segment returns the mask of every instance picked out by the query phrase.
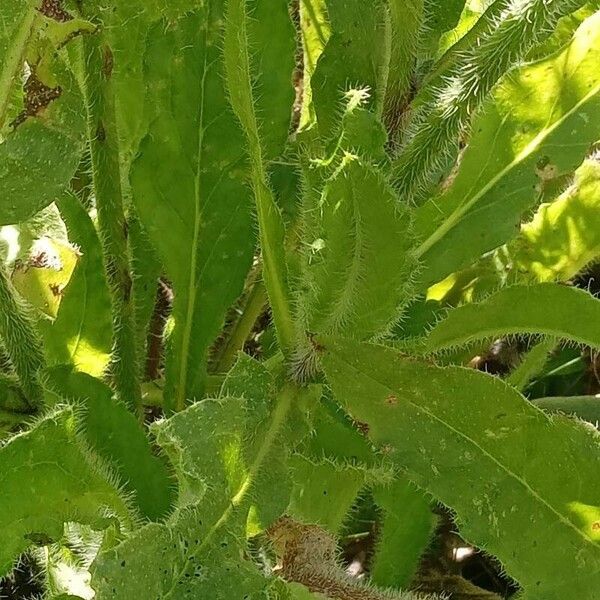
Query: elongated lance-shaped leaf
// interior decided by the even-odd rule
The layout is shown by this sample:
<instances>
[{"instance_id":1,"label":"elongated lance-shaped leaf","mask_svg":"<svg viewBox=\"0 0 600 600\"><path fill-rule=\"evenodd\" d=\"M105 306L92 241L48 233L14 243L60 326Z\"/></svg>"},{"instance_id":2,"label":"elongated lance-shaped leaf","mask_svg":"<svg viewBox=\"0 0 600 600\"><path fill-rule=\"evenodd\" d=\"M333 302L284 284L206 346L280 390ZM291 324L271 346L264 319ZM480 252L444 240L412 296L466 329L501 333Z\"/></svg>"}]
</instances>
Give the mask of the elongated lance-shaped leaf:
<instances>
[{"instance_id":1,"label":"elongated lance-shaped leaf","mask_svg":"<svg viewBox=\"0 0 600 600\"><path fill-rule=\"evenodd\" d=\"M147 377L149 347L147 347L149 340L155 338L160 341L161 337L164 315L157 316L156 310L160 302L159 298L165 298L165 302L159 306L164 310L168 310L168 302L166 296L159 296L159 279L162 273L162 265L152 244L137 215L136 216L131 208L128 220L133 280L132 292L134 297L138 355L140 359L140 368ZM151 326L156 328L150 331Z\"/></svg>"},{"instance_id":2,"label":"elongated lance-shaped leaf","mask_svg":"<svg viewBox=\"0 0 600 600\"><path fill-rule=\"evenodd\" d=\"M515 71L497 89L474 124L474 131L452 184L444 193L431 199L417 211L416 230L422 241L415 253L424 261L423 286L428 285L472 262L485 252L514 237L522 214L538 201L544 186L557 177L570 173L579 165L600 135L600 76L596 67L600 54L600 13L583 22L569 46L555 56Z\"/></svg>"},{"instance_id":3,"label":"elongated lance-shaped leaf","mask_svg":"<svg viewBox=\"0 0 600 600\"><path fill-rule=\"evenodd\" d=\"M119 600L138 595L160 599L215 598L222 599L250 597L252 592L265 587L266 582L250 562L242 558L245 539L245 527L249 495L266 461L280 450L279 437L295 396L294 389L286 386L273 402L269 398L252 396L247 399L229 397L218 400L205 400L153 427L158 441L173 461L179 480L179 509L165 525L154 524L143 527L112 550L100 554L93 569L92 585L99 599Z\"/></svg>"},{"instance_id":4,"label":"elongated lance-shaped leaf","mask_svg":"<svg viewBox=\"0 0 600 600\"><path fill-rule=\"evenodd\" d=\"M560 413L575 416L591 423L597 427L600 427L600 397L596 396L574 396L570 397L554 397L538 398L532 401L534 405L546 411L553 413Z\"/></svg>"},{"instance_id":5,"label":"elongated lance-shaped leaf","mask_svg":"<svg viewBox=\"0 0 600 600\"><path fill-rule=\"evenodd\" d=\"M8 0L3 3L0 31L0 224L13 224L28 218L52 202L64 192L79 163L85 144L85 121L83 116L81 95L72 75L67 71L63 63L65 50L59 52L46 33L59 25L54 19L44 16L41 0ZM23 83L26 60L28 69L27 80ZM73 19L66 12L64 19Z\"/></svg>"},{"instance_id":6,"label":"elongated lance-shaped leaf","mask_svg":"<svg viewBox=\"0 0 600 600\"><path fill-rule=\"evenodd\" d=\"M239 294L252 259L255 242L252 230L251 201L245 184L244 155L244 138L227 102L220 54L222 15L218 4L211 4L170 23L161 21L150 31L146 58L148 91L147 101L157 113L148 134L141 144L139 156L133 164L131 178L134 199L140 220L157 250L175 293L173 312L174 325L166 367L165 407L169 410L183 408L187 400L201 397L203 392L207 349L215 338L223 322L226 310Z\"/></svg>"},{"instance_id":7,"label":"elongated lance-shaped leaf","mask_svg":"<svg viewBox=\"0 0 600 600\"><path fill-rule=\"evenodd\" d=\"M363 339L382 333L399 314L399 307L406 297L412 270L416 267L409 253L412 242L410 214L407 208L399 207L394 192L379 171L352 155L346 155L339 170L326 185L319 205L314 228L309 228L305 234L305 243L311 248L303 284L305 291L302 301L306 328L311 332L342 331L351 336Z\"/></svg>"},{"instance_id":8,"label":"elongated lance-shaped leaf","mask_svg":"<svg viewBox=\"0 0 600 600\"><path fill-rule=\"evenodd\" d=\"M113 397L112 390L105 384L87 374L73 371L70 367L59 367L49 370L46 374L45 385L52 395L82 404L82 410L79 416L81 430L92 450L109 465L121 484L124 491L131 496L132 502L143 517L152 520L157 520L168 515L175 496L175 485L163 457L155 456L144 428L126 406Z\"/></svg>"},{"instance_id":9,"label":"elongated lance-shaped leaf","mask_svg":"<svg viewBox=\"0 0 600 600\"><path fill-rule=\"evenodd\" d=\"M132 516L112 477L86 446L82 438L77 432L79 424L73 409L67 408L51 413L35 424L30 431L17 435L0 449L0 483L2 490L0 518L3 540L0 550L0 574L5 575L19 555L33 544L46 545L63 537L63 524L70 521L92 525L95 529L101 529L109 525L116 515L127 528L131 526Z\"/></svg>"},{"instance_id":10,"label":"elongated lance-shaped leaf","mask_svg":"<svg viewBox=\"0 0 600 600\"><path fill-rule=\"evenodd\" d=\"M500 78L526 57L528 51L552 31L559 19L584 5L586 0L500 0L502 9L492 28L483 32L476 46L466 51L455 67L446 75L444 83L428 102L421 106L409 129L408 140L394 167L394 177L401 195L410 202L425 187L443 164L449 151L457 146L460 136L469 124L472 115L480 106Z\"/></svg>"},{"instance_id":11,"label":"elongated lance-shaped leaf","mask_svg":"<svg viewBox=\"0 0 600 600\"><path fill-rule=\"evenodd\" d=\"M379 537L371 564L371 578L377 585L393 588L405 588L409 586L419 564L421 557L431 541L437 519L432 510L431 501L424 493L409 482L403 474L388 486L378 486L373 491L374 500L383 513Z\"/></svg>"},{"instance_id":12,"label":"elongated lance-shaped leaf","mask_svg":"<svg viewBox=\"0 0 600 600\"><path fill-rule=\"evenodd\" d=\"M85 96L93 188L96 202L99 234L102 247L104 264L111 300L113 328L113 351L110 368L114 386L120 399L141 416L141 394L136 339L135 307L133 299L128 238L125 215L125 200L123 188L118 128L114 93L111 82L113 54L102 35L84 37L77 59L77 65Z\"/></svg>"},{"instance_id":13,"label":"elongated lance-shaped leaf","mask_svg":"<svg viewBox=\"0 0 600 600\"><path fill-rule=\"evenodd\" d=\"M320 135L326 141L334 137L339 127L339 115L344 93L351 89L370 89L370 107L378 116L382 115L388 74L391 42L391 30L386 3L380 0L367 3L357 0L328 0L326 3L331 33L319 58L311 79L312 97Z\"/></svg>"},{"instance_id":14,"label":"elongated lance-shaped leaf","mask_svg":"<svg viewBox=\"0 0 600 600\"><path fill-rule=\"evenodd\" d=\"M577 170L572 185L553 202L542 204L531 221L522 226L520 235L507 247L508 254L515 267L527 278L531 278L537 281L568 280L600 256L600 163L596 158L585 161Z\"/></svg>"},{"instance_id":15,"label":"elongated lance-shaped leaf","mask_svg":"<svg viewBox=\"0 0 600 600\"><path fill-rule=\"evenodd\" d=\"M507 376L506 381L517 389L523 391L537 374L541 372L543 368L548 361L550 355L557 347L557 342L553 337L548 337L543 339L526 352L521 361L513 371Z\"/></svg>"},{"instance_id":16,"label":"elongated lance-shaped leaf","mask_svg":"<svg viewBox=\"0 0 600 600\"><path fill-rule=\"evenodd\" d=\"M131 0L127 3L116 0L99 0L85 10L92 12L94 19L101 22L103 36L112 51L113 58L112 73L112 85L114 92L118 125L119 143L123 172L127 173L136 155L140 143L147 133L149 125L157 115L160 107L151 101L147 101L147 83L144 62L150 31L155 24L163 18L171 21L175 21L189 11L193 10L199 3L194 0ZM128 181L124 178L125 186Z\"/></svg>"},{"instance_id":17,"label":"elongated lance-shaped leaf","mask_svg":"<svg viewBox=\"0 0 600 600\"><path fill-rule=\"evenodd\" d=\"M600 516L600 483L596 475L600 467L600 437L595 430L565 417L549 417L500 380L483 373L458 367L442 368L407 358L389 348L329 338L319 340L324 349L322 358L327 378L337 398L354 418L369 428L369 438L411 479L454 510L463 536L499 558L507 572L521 584L529 598L556 600L572 597L588 600L596 598L600 583L600 533L597 527ZM512 543L517 536L520 544Z\"/></svg>"},{"instance_id":18,"label":"elongated lance-shaped leaf","mask_svg":"<svg viewBox=\"0 0 600 600\"><path fill-rule=\"evenodd\" d=\"M259 124L254 106L253 77L254 73L250 58L253 48L248 25L249 17L248 0L229 0L227 7L227 21L224 40L224 53L227 84L232 107L244 130L249 145L250 175L256 201L264 278L280 345L285 354L294 346L295 334L285 254L285 229L282 218L271 191L265 165ZM263 28L270 24L270 34L276 37L289 35L290 22L286 2L279 0L274 5L264 0L255 3L258 9L263 4L270 4L269 10L261 10L258 16L263 22ZM276 70L283 68L289 74L291 70L289 62L290 56L283 55L281 65L275 65Z\"/></svg>"},{"instance_id":19,"label":"elongated lance-shaped leaf","mask_svg":"<svg viewBox=\"0 0 600 600\"><path fill-rule=\"evenodd\" d=\"M97 232L91 219L79 201L72 193L63 195L58 203L61 215L67 225L69 240L80 249L81 255L69 284L62 292L62 298L57 317L53 322L41 320L39 327L44 339L44 351L49 365L72 364L76 369L97 377L104 375L110 357L111 347L111 322L110 297L103 269L102 251Z\"/></svg>"},{"instance_id":20,"label":"elongated lance-shaped leaf","mask_svg":"<svg viewBox=\"0 0 600 600\"><path fill-rule=\"evenodd\" d=\"M469 304L450 310L446 318L438 323L430 332L424 343L425 350L430 352L462 345L473 341L490 339L518 333L539 334L560 338L593 347L600 347L600 301L586 291L558 284L545 283L529 286L516 285L504 288L479 303Z\"/></svg>"}]
</instances>

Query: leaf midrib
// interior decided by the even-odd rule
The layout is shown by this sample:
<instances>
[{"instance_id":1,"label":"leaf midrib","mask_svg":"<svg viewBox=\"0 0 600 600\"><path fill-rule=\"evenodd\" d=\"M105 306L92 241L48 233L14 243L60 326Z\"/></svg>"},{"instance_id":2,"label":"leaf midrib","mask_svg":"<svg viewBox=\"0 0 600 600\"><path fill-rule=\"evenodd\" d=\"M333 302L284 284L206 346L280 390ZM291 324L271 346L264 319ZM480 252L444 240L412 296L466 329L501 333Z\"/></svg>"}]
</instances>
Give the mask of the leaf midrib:
<instances>
[{"instance_id":1,"label":"leaf midrib","mask_svg":"<svg viewBox=\"0 0 600 600\"><path fill-rule=\"evenodd\" d=\"M186 311L180 353L180 366L178 383L176 395L175 409L179 411L184 409L186 399L190 344L194 318L197 290L197 273L198 249L201 225L201 166L203 154L203 146L205 129L204 123L205 84L208 71L211 65L207 64L207 41L205 32L203 42L205 51L204 56L203 71L201 83L198 119L198 137L197 160L194 184L194 228L190 253L190 273L188 286Z\"/></svg>"},{"instance_id":2,"label":"leaf midrib","mask_svg":"<svg viewBox=\"0 0 600 600\"><path fill-rule=\"evenodd\" d=\"M455 209L445 221L424 241L414 251L415 258L419 259L447 234L451 230L455 227L466 213L500 181L509 173L537 150L546 139L558 128L578 111L585 104L600 92L600 82L596 86L559 119L550 126L545 128L529 142L523 150L503 169L466 202Z\"/></svg>"},{"instance_id":3,"label":"leaf midrib","mask_svg":"<svg viewBox=\"0 0 600 600\"><path fill-rule=\"evenodd\" d=\"M220 517L206 533L201 543L189 558L199 556L211 542L214 535L228 520L234 511L242 504L256 479L264 461L270 452L286 420L294 400L298 393L298 388L293 384L286 384L279 394L272 415L270 425L264 436L254 459L249 468L246 476L241 483L237 491L231 498L226 508ZM187 567L188 561L185 561L183 567L174 578L172 586L165 592L163 599L170 598Z\"/></svg>"}]
</instances>

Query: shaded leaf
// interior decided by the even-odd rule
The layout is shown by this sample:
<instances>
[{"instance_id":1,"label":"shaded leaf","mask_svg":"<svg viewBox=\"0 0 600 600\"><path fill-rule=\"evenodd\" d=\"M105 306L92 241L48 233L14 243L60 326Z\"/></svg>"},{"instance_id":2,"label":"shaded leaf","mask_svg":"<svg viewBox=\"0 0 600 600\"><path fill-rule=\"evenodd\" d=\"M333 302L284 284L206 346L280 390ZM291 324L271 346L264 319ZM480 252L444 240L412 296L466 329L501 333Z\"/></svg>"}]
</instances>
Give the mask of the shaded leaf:
<instances>
[{"instance_id":1,"label":"shaded leaf","mask_svg":"<svg viewBox=\"0 0 600 600\"><path fill-rule=\"evenodd\" d=\"M375 554L371 564L371 578L375 584L385 587L398 588L405 588L409 586L419 564L420 559L430 542L436 525L437 519L432 510L431 502L425 494L407 481L403 475L388 486L379 486L373 490L373 496L377 506L384 512Z\"/></svg>"}]
</instances>

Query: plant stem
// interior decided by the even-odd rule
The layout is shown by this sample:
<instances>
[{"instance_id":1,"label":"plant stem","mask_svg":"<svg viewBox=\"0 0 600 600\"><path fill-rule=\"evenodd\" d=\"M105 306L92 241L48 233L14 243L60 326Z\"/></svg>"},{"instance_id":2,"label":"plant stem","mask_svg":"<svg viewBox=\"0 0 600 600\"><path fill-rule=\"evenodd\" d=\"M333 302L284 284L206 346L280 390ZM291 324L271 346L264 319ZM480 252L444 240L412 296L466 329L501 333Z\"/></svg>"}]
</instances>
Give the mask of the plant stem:
<instances>
[{"instance_id":1,"label":"plant stem","mask_svg":"<svg viewBox=\"0 0 600 600\"><path fill-rule=\"evenodd\" d=\"M481 105L497 82L516 64L523 60L530 50L554 29L559 19L575 11L585 4L585 0L524 0L517 2L510 0L499 0L494 8L498 15L491 26L483 28L477 39L448 70L441 85L436 86L437 78L432 83L433 90L421 92L425 99L417 108L407 128L407 143L393 165L393 178L402 200L409 202L418 201L428 187L432 178L458 144L461 133L467 128L473 115Z\"/></svg>"},{"instance_id":2,"label":"plant stem","mask_svg":"<svg viewBox=\"0 0 600 600\"><path fill-rule=\"evenodd\" d=\"M257 320L263 312L268 299L266 289L262 281L257 281L252 287L249 293L242 313L233 325L227 339L224 344L215 364L215 372L220 373L227 372L234 364L238 354L243 348L245 343L252 331Z\"/></svg>"},{"instance_id":3,"label":"plant stem","mask_svg":"<svg viewBox=\"0 0 600 600\"><path fill-rule=\"evenodd\" d=\"M86 36L83 43L82 69L88 115L88 133L90 144L93 183L97 210L99 231L103 249L105 268L111 296L113 320L113 352L111 369L116 393L131 409L142 415L142 403L136 342L135 309L132 287L127 223L125 218L116 117L111 79L113 58L110 48L102 43L101 34L93 36Z\"/></svg>"},{"instance_id":4,"label":"plant stem","mask_svg":"<svg viewBox=\"0 0 600 600\"><path fill-rule=\"evenodd\" d=\"M42 344L26 305L12 285L3 266L0 270L0 332L5 348L21 384L29 409L39 409L43 405L44 394L40 379L40 375L45 365Z\"/></svg>"},{"instance_id":5,"label":"plant stem","mask_svg":"<svg viewBox=\"0 0 600 600\"><path fill-rule=\"evenodd\" d=\"M288 276L285 258L285 228L281 214L271 191L261 145L258 122L254 106L254 98L247 26L246 0L231 0L228 4L224 43L225 69L228 89L232 106L245 132L249 144L250 176L256 202L264 280L270 303L274 322L280 347L286 356L292 355L296 340L296 331L288 282Z\"/></svg>"}]
</instances>

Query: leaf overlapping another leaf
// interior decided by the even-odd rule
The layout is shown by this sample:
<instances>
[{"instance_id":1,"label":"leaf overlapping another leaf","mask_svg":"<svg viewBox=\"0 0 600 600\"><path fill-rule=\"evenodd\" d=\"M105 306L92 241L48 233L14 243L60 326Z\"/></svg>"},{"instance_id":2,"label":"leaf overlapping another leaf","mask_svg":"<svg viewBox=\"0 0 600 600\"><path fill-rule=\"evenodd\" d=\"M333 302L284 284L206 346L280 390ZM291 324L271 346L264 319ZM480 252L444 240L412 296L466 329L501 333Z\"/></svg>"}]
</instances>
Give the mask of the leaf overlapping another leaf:
<instances>
[{"instance_id":1,"label":"leaf overlapping another leaf","mask_svg":"<svg viewBox=\"0 0 600 600\"><path fill-rule=\"evenodd\" d=\"M147 100L157 115L140 146L140 154L132 166L131 180L134 198L139 216L173 285L175 296L173 308L174 325L166 369L167 385L165 402L168 408L183 408L187 399L201 398L204 382L207 350L219 331L228 307L238 296L251 261L255 243L252 228L251 203L246 185L244 139L235 117L228 105L224 84L220 46L223 14L219 6L203 7L169 23L161 21L150 31L146 60Z\"/></svg>"},{"instance_id":2,"label":"leaf overlapping another leaf","mask_svg":"<svg viewBox=\"0 0 600 600\"><path fill-rule=\"evenodd\" d=\"M63 533L63 524L68 521L89 524L96 528L104 528L110 524L112 517L117 517L127 528L132 525L132 517L128 505L103 465L89 450L77 431L79 427L76 414L72 408L64 408L51 413L35 424L30 431L16 436L0 448L0 483L2 490L0 521L3 536L0 551L0 574L5 575L19 554L32 544L46 545L49 540L59 540Z\"/></svg>"},{"instance_id":3,"label":"leaf overlapping another leaf","mask_svg":"<svg viewBox=\"0 0 600 600\"><path fill-rule=\"evenodd\" d=\"M411 277L416 265L409 251L413 242L410 210L397 204L394 192L380 172L355 156L346 155L336 173L325 186L314 220L314 229L307 230L307 242L314 249L308 256L303 285L305 292L301 301L307 330L314 332L341 332L360 339L368 339L385 331L398 316L400 304L407 298Z\"/></svg>"},{"instance_id":4,"label":"leaf overlapping another leaf","mask_svg":"<svg viewBox=\"0 0 600 600\"><path fill-rule=\"evenodd\" d=\"M518 285L505 288L493 294L479 303L464 305L448 312L447 317L441 321L431 330L424 343L425 350L430 352L461 345L477 340L494 339L498 337L519 333L540 334L563 339L593 347L600 347L600 301L584 290L553 283L543 283L530 286Z\"/></svg>"},{"instance_id":5,"label":"leaf overlapping another leaf","mask_svg":"<svg viewBox=\"0 0 600 600\"><path fill-rule=\"evenodd\" d=\"M442 368L406 358L392 349L323 337L325 372L337 398L355 419L365 424L374 443L415 482L454 510L462 533L466 538L498 557L508 572L523 586L528 599L564 600L565 595L587 600L595 599L600 581L600 534L596 525L600 519L600 484L596 475L600 466L600 439L597 432L565 417L550 417L531 405L517 392L498 379L476 371L455 367Z\"/></svg>"},{"instance_id":6,"label":"leaf overlapping another leaf","mask_svg":"<svg viewBox=\"0 0 600 600\"><path fill-rule=\"evenodd\" d=\"M422 282L423 289L462 267L471 263L484 253L505 242L516 234L521 215L538 201L542 188L550 180L571 172L579 165L599 137L600 81L596 66L600 52L600 13L584 21L569 45L556 55L512 72L497 88L473 124L473 132L450 187L424 204L416 213L415 230L421 241L416 253L424 263Z\"/></svg>"},{"instance_id":7,"label":"leaf overlapping another leaf","mask_svg":"<svg viewBox=\"0 0 600 600\"><path fill-rule=\"evenodd\" d=\"M260 484L261 471L268 460L280 451L279 440L295 395L294 388L286 386L275 400L265 396L258 390L267 390L265 374L256 364L253 377L256 386L247 398L225 397L218 400L206 399L153 427L159 442L173 462L179 481L178 509L165 524L150 524L139 529L117 547L100 555L93 567L92 587L96 590L97 598L126 599L136 595L165 599L176 599L206 597L225 600L232 598L252 598L254 593L266 589L270 583L249 559L243 558L250 494L261 494L253 487ZM252 366L245 362L242 367L246 372Z\"/></svg>"}]
</instances>

